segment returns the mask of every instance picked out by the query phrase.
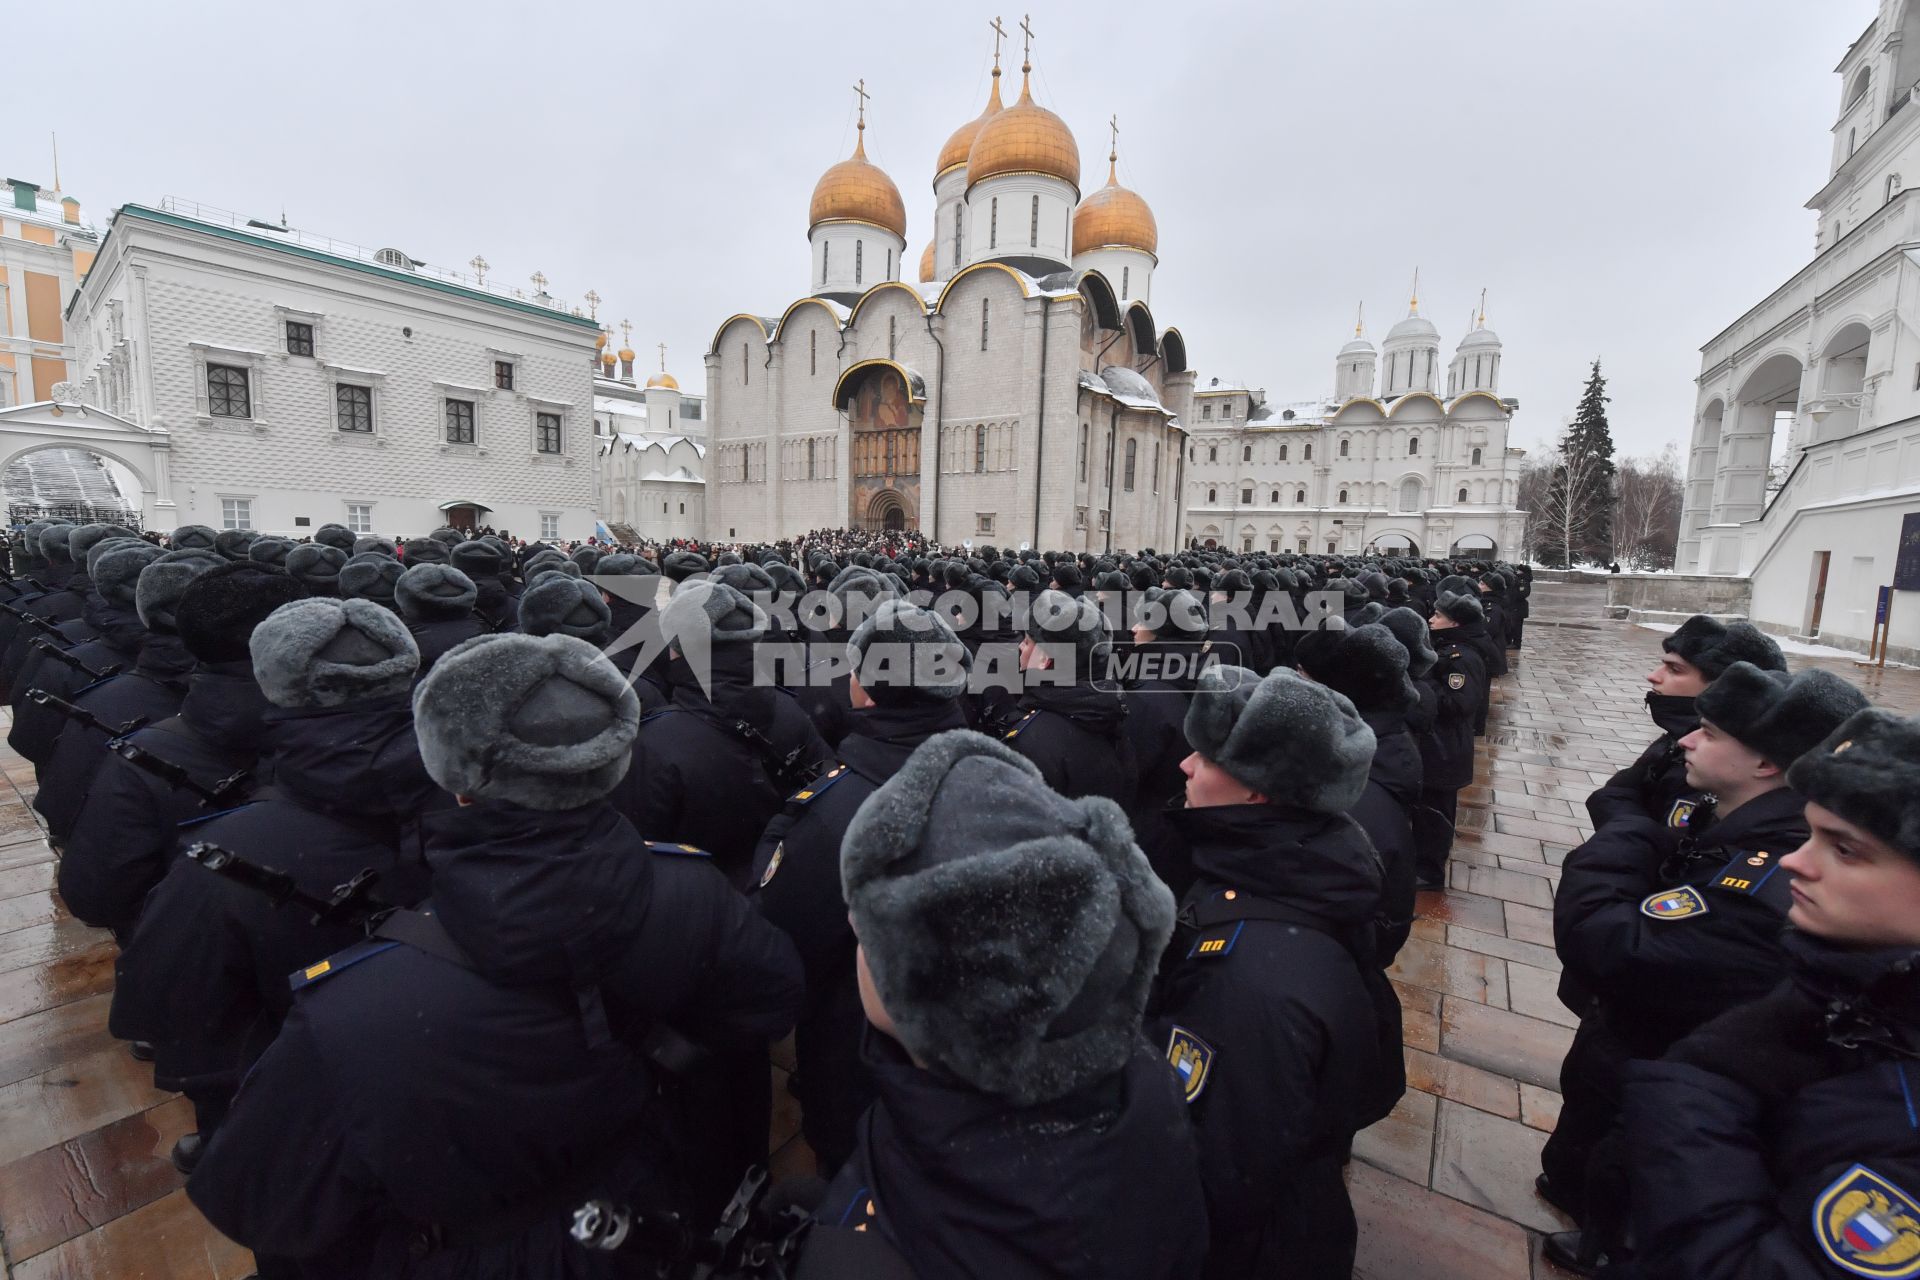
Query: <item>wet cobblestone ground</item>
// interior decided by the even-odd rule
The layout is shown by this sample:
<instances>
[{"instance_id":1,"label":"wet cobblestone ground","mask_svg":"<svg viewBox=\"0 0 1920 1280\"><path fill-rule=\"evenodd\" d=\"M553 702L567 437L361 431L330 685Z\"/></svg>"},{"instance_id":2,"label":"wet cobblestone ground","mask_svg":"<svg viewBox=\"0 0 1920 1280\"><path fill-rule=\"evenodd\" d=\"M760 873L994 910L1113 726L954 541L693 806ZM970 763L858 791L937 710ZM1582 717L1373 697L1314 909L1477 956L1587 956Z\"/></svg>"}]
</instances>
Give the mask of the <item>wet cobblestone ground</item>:
<instances>
[{"instance_id":1,"label":"wet cobblestone ground","mask_svg":"<svg viewBox=\"0 0 1920 1280\"><path fill-rule=\"evenodd\" d=\"M1348 1178L1362 1227L1357 1275L1373 1280L1412 1275L1428 1280L1515 1280L1562 1275L1538 1258L1540 1233L1564 1224L1531 1190L1539 1151L1558 1114L1557 1073L1573 1020L1557 1002L1549 911L1561 861L1589 831L1582 800L1654 736L1640 703L1661 636L1599 617L1604 588L1540 584L1525 649L1496 690L1489 734L1480 746L1474 786L1463 793L1449 889L1421 895L1420 920L1393 973L1404 1004L1409 1092L1393 1115L1359 1136ZM53 892L55 860L26 802L34 790L31 768L0 745L0 1253L7 1275L22 1280L223 1280L251 1273L250 1255L212 1231L187 1201L166 1154L193 1120L185 1100L152 1089L151 1074L105 1031L115 952L109 936L72 920ZM1864 672L1847 659L1793 658L1792 666L1822 665L1860 683L1874 702L1908 713L1920 710L1920 671ZM774 1151L780 1170L810 1166L784 1084L785 1052L774 1052Z\"/></svg>"}]
</instances>

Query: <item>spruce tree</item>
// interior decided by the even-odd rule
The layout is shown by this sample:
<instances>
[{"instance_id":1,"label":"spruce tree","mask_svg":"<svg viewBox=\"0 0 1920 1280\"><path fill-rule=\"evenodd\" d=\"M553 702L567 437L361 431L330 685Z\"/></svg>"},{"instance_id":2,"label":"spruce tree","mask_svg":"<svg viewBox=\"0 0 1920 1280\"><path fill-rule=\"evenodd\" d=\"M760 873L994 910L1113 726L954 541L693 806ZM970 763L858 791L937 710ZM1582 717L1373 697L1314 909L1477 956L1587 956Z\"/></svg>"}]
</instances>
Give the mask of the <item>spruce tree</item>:
<instances>
[{"instance_id":1,"label":"spruce tree","mask_svg":"<svg viewBox=\"0 0 1920 1280\"><path fill-rule=\"evenodd\" d=\"M1578 460L1593 478L1586 501L1592 505L1580 514L1586 537L1581 550L1596 563L1611 559L1613 510L1615 498L1616 467L1613 460L1614 448L1605 407L1611 398L1605 394L1606 382L1596 357L1562 448L1568 461Z\"/></svg>"}]
</instances>

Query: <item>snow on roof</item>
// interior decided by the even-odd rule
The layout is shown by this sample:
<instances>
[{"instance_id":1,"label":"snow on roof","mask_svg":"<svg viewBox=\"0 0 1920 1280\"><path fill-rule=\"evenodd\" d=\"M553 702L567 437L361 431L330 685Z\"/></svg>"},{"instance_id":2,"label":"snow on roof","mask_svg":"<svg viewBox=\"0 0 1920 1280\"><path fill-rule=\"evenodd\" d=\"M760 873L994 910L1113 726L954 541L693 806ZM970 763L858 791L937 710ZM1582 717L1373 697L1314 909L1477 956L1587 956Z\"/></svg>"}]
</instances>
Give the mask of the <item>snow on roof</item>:
<instances>
[{"instance_id":1,"label":"snow on roof","mask_svg":"<svg viewBox=\"0 0 1920 1280\"><path fill-rule=\"evenodd\" d=\"M616 397L601 395L595 395L593 404L594 412L627 417L646 418L646 407L643 403Z\"/></svg>"},{"instance_id":2,"label":"snow on roof","mask_svg":"<svg viewBox=\"0 0 1920 1280\"><path fill-rule=\"evenodd\" d=\"M1082 369L1078 375L1078 384L1082 389L1111 398L1125 407L1155 412L1171 418L1172 414L1162 403L1150 382L1134 370L1121 366L1111 366L1096 374Z\"/></svg>"},{"instance_id":3,"label":"snow on roof","mask_svg":"<svg viewBox=\"0 0 1920 1280\"><path fill-rule=\"evenodd\" d=\"M704 479L694 474L685 467L678 467L671 474L655 471L647 473L640 478L644 482L687 483L704 485Z\"/></svg>"},{"instance_id":4,"label":"snow on roof","mask_svg":"<svg viewBox=\"0 0 1920 1280\"><path fill-rule=\"evenodd\" d=\"M1323 425L1326 420L1326 407L1324 402L1312 401L1281 403L1264 403L1258 407L1258 413L1247 420L1246 426L1268 428L1313 426Z\"/></svg>"},{"instance_id":5,"label":"snow on roof","mask_svg":"<svg viewBox=\"0 0 1920 1280\"><path fill-rule=\"evenodd\" d=\"M617 433L618 440L630 448L644 449L655 446L668 451L675 445L683 442L691 446L699 457L704 458L706 454L706 446L699 441L689 436L678 434L624 431Z\"/></svg>"}]
</instances>

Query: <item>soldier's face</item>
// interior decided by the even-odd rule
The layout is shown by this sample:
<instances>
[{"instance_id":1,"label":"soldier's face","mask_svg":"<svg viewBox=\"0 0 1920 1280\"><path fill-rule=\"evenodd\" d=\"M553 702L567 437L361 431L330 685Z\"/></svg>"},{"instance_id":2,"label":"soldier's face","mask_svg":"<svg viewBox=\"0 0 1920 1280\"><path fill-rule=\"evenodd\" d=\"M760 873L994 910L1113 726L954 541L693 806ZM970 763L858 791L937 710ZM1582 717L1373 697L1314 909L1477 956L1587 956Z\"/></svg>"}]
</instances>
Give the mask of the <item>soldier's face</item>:
<instances>
[{"instance_id":1,"label":"soldier's face","mask_svg":"<svg viewBox=\"0 0 1920 1280\"><path fill-rule=\"evenodd\" d=\"M1709 791L1722 792L1748 788L1760 782L1770 768L1764 758L1711 723L1703 721L1701 727L1683 737L1678 744L1685 754L1685 778L1689 786ZM1771 770L1776 777L1778 770Z\"/></svg>"},{"instance_id":2,"label":"soldier's face","mask_svg":"<svg viewBox=\"0 0 1920 1280\"><path fill-rule=\"evenodd\" d=\"M1920 945L1920 864L1819 804L1808 802L1805 814L1811 833L1807 841L1779 863L1793 876L1789 922L1807 933L1839 943L1860 948Z\"/></svg>"},{"instance_id":3,"label":"soldier's face","mask_svg":"<svg viewBox=\"0 0 1920 1280\"><path fill-rule=\"evenodd\" d=\"M1186 778L1186 803L1189 808L1210 807L1264 802L1265 797L1249 788L1199 752L1193 752L1181 762L1181 769Z\"/></svg>"},{"instance_id":4,"label":"soldier's face","mask_svg":"<svg viewBox=\"0 0 1920 1280\"><path fill-rule=\"evenodd\" d=\"M1697 697L1709 682L1699 669L1674 653L1663 653L1661 661L1646 677L1655 692L1666 696L1681 697Z\"/></svg>"}]
</instances>

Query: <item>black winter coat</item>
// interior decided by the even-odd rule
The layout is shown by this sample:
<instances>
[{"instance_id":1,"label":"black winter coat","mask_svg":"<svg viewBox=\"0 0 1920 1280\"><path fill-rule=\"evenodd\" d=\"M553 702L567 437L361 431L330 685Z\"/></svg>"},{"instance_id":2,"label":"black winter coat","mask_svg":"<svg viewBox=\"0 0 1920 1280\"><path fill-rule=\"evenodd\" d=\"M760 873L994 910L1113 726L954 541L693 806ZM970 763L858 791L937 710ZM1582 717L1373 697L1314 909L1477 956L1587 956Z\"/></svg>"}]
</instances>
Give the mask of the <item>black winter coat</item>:
<instances>
[{"instance_id":1,"label":"black winter coat","mask_svg":"<svg viewBox=\"0 0 1920 1280\"><path fill-rule=\"evenodd\" d=\"M1418 683L1431 689L1436 711L1430 728L1415 739L1422 759L1424 788L1436 790L1456 790L1471 784L1473 778L1475 725L1483 720L1488 694L1486 670L1481 650L1464 638L1452 639L1459 627L1435 631L1436 666Z\"/></svg>"},{"instance_id":2,"label":"black winter coat","mask_svg":"<svg viewBox=\"0 0 1920 1280\"><path fill-rule=\"evenodd\" d=\"M1475 736L1484 734L1490 709L1490 681L1508 672L1502 643L1494 638L1490 622L1470 622L1445 629L1435 640L1471 647L1480 658L1484 674L1483 692L1477 708L1474 724Z\"/></svg>"},{"instance_id":3,"label":"black winter coat","mask_svg":"<svg viewBox=\"0 0 1920 1280\"><path fill-rule=\"evenodd\" d=\"M77 691L70 700L115 728L137 721L151 724L176 714L185 694L185 677L194 664L176 636L151 633L143 644L135 669ZM46 821L50 835L63 843L77 820L106 755L106 732L70 721L65 724L45 767L41 769L34 807Z\"/></svg>"},{"instance_id":4,"label":"black winter coat","mask_svg":"<svg viewBox=\"0 0 1920 1280\"><path fill-rule=\"evenodd\" d=\"M1133 801L1138 769L1125 725L1130 709L1124 694L1087 685L1034 684L1026 688L1010 713L1001 734L1005 744L1037 765L1046 783L1066 797L1103 796L1125 806Z\"/></svg>"},{"instance_id":5,"label":"black winter coat","mask_svg":"<svg viewBox=\"0 0 1920 1280\"><path fill-rule=\"evenodd\" d=\"M918 1280L1111 1280L1167 1280L1196 1276L1206 1248L1206 1219L1192 1135L1177 1086L1161 1057L1143 1042L1122 1071L1052 1103L1021 1109L912 1065L894 1042L873 1031L866 1044L880 1099L860 1122L858 1146L815 1214L821 1228L875 1232L905 1260Z\"/></svg>"},{"instance_id":6,"label":"black winter coat","mask_svg":"<svg viewBox=\"0 0 1920 1280\"><path fill-rule=\"evenodd\" d=\"M66 589L41 596L24 607L26 612L58 627L77 622L83 629L87 627L86 614L99 602L99 596L93 591L90 579L83 573L77 573L69 579ZM40 628L23 622L16 630L0 657L0 681L9 689L13 688L27 660L32 640L46 633Z\"/></svg>"},{"instance_id":7,"label":"black winter coat","mask_svg":"<svg viewBox=\"0 0 1920 1280\"><path fill-rule=\"evenodd\" d=\"M1416 852L1411 815L1419 800L1423 773L1420 753L1401 711L1367 711L1361 716L1375 733L1376 745L1366 787L1348 814L1365 831L1380 859L1382 871L1382 908L1381 966L1389 966L1410 934L1416 899Z\"/></svg>"},{"instance_id":8,"label":"black winter coat","mask_svg":"<svg viewBox=\"0 0 1920 1280\"><path fill-rule=\"evenodd\" d=\"M38 641L45 640L65 651L100 638L104 633L102 618L120 610L102 599L97 593L89 590L82 616L56 624L51 634L37 627L23 627L15 641L23 648L19 664L8 669L9 673L0 686L9 690L10 700L17 704L26 690L35 686L36 673L47 660L45 647Z\"/></svg>"},{"instance_id":9,"label":"black winter coat","mask_svg":"<svg viewBox=\"0 0 1920 1280\"><path fill-rule=\"evenodd\" d=\"M1762 1092L1699 1064L1670 1060L1629 1067L1625 1109L1633 1173L1633 1227L1640 1275L1649 1280L1839 1280L1843 1277L1911 1275L1920 1237L1920 1135L1914 1100L1919 1094L1920 997L1913 980L1916 955L1911 949L1850 952L1797 933L1787 934L1794 976L1761 1003L1727 1016L1775 1024L1765 1035L1743 1036L1732 1051L1764 1061L1798 1058L1792 1083ZM1846 1049L1827 1039L1826 1013L1835 1001L1846 1009L1871 1009L1899 1051L1865 1043Z\"/></svg>"},{"instance_id":10,"label":"black winter coat","mask_svg":"<svg viewBox=\"0 0 1920 1280\"><path fill-rule=\"evenodd\" d=\"M1167 951L1149 1021L1184 1079L1199 1139L1211 1230L1210 1277L1347 1277L1351 1270L1357 1230L1340 1172L1352 1134L1388 1112L1404 1088L1398 1001L1377 963L1373 921L1380 908L1382 876L1378 857L1353 820L1262 804L1175 810L1169 820L1186 844L1199 877L1182 902L1180 927ZM1260 918L1259 912L1276 906L1288 919Z\"/></svg>"},{"instance_id":11,"label":"black winter coat","mask_svg":"<svg viewBox=\"0 0 1920 1280\"><path fill-rule=\"evenodd\" d=\"M435 889L428 909L470 961L463 965L405 944L373 939L334 957L325 973L301 986L281 1034L256 1066L189 1183L189 1197L224 1234L270 1256L305 1260L315 1274L481 1279L615 1275L565 1240L570 1208L593 1193L652 1207L674 1204L670 1177L682 1150L664 1137L659 1073L638 1046L662 1022L707 1047L762 1046L789 1028L800 998L798 963L783 934L762 922L701 856L653 851L604 803L557 814L486 801L431 815L423 825ZM412 1261L407 1245L431 1237L442 1244Z\"/></svg>"},{"instance_id":12,"label":"black winter coat","mask_svg":"<svg viewBox=\"0 0 1920 1280\"><path fill-rule=\"evenodd\" d=\"M1135 672L1160 672L1133 680L1127 687L1125 729L1136 764L1136 781L1131 797L1124 803L1142 849L1151 852L1166 843L1157 830L1168 807L1183 799L1186 779L1180 765L1192 751L1183 727L1195 682L1194 676L1164 674L1172 669L1138 664ZM1195 647L1156 641L1134 647L1132 657L1137 664L1185 663L1198 657ZM1177 897L1187 885L1168 876L1180 874L1175 868L1155 867Z\"/></svg>"},{"instance_id":13,"label":"black winter coat","mask_svg":"<svg viewBox=\"0 0 1920 1280\"><path fill-rule=\"evenodd\" d=\"M45 705L32 702L27 695L36 686L71 702L74 692L89 683L85 674L58 660L44 657L35 649L12 688L13 722L7 742L38 767L46 764L67 721L61 713ZM148 634L134 610L105 605L97 616L99 634L68 649L67 654L102 677L134 669Z\"/></svg>"},{"instance_id":14,"label":"black winter coat","mask_svg":"<svg viewBox=\"0 0 1920 1280\"><path fill-rule=\"evenodd\" d=\"M488 622L476 613L461 618L432 620L408 625L421 653L416 679L425 677L440 657L465 641L492 632Z\"/></svg>"},{"instance_id":15,"label":"black winter coat","mask_svg":"<svg viewBox=\"0 0 1920 1280\"><path fill-rule=\"evenodd\" d=\"M116 754L104 759L88 799L63 850L58 876L61 896L73 913L85 922L121 933L131 928L149 891L164 877L176 850L180 824L209 814L211 803L189 789L176 787ZM252 675L251 664L245 661L201 667L189 676L179 714L135 732L130 742L164 761L185 769L199 784L212 787L235 773L254 770L268 704ZM243 804L258 779L256 775L232 793L229 805Z\"/></svg>"},{"instance_id":16,"label":"black winter coat","mask_svg":"<svg viewBox=\"0 0 1920 1280\"><path fill-rule=\"evenodd\" d=\"M900 769L916 748L934 734L966 726L956 702L902 707L872 707L851 712L852 729L840 744L836 768L787 800L784 810L768 823L754 858L762 878L755 900L762 914L794 940L806 974L807 1000L795 1031L796 1072L792 1089L802 1105L804 1131L824 1173L830 1175L852 1154L855 1123L873 1099L873 1085L858 1051L865 1020L855 978L855 942L841 888L840 847L846 829L863 802Z\"/></svg>"},{"instance_id":17,"label":"black winter coat","mask_svg":"<svg viewBox=\"0 0 1920 1280\"><path fill-rule=\"evenodd\" d=\"M315 925L308 911L275 907L265 896L176 857L140 911L138 927L119 958L110 1027L119 1038L154 1042L156 1081L166 1088L231 1090L272 1038L292 1002L287 976L366 936L362 922ZM389 904L411 904L426 895L427 875L415 828L423 812L451 805L424 772L412 728L409 700L402 696L309 711L269 710L262 730L262 747L274 780L249 803L186 825L178 832L183 844L208 840L257 863L291 874L309 892L323 896L365 868L381 874L375 893Z\"/></svg>"},{"instance_id":18,"label":"black winter coat","mask_svg":"<svg viewBox=\"0 0 1920 1280\"><path fill-rule=\"evenodd\" d=\"M1649 692L1645 698L1649 714L1662 733L1632 764L1621 770L1588 797L1585 805L1596 829L1618 817L1640 815L1663 824L1675 820L1675 805L1692 791L1685 781L1685 757L1677 743L1700 726L1693 699Z\"/></svg>"}]
</instances>

